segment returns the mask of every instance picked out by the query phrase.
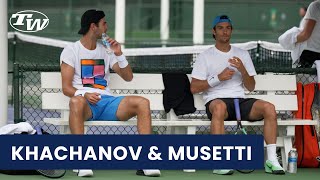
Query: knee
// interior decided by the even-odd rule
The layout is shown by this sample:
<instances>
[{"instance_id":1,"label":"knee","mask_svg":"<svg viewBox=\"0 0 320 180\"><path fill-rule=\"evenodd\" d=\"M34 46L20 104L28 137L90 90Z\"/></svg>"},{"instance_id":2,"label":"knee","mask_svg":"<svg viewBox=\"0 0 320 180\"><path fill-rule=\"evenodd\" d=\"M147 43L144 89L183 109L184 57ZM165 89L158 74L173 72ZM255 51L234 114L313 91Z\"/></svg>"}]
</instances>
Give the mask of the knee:
<instances>
[{"instance_id":1,"label":"knee","mask_svg":"<svg viewBox=\"0 0 320 180\"><path fill-rule=\"evenodd\" d=\"M81 96L75 96L71 98L69 102L70 111L71 110L75 110L79 109L84 108L85 104L87 103L85 98Z\"/></svg>"},{"instance_id":2,"label":"knee","mask_svg":"<svg viewBox=\"0 0 320 180\"><path fill-rule=\"evenodd\" d=\"M264 116L269 116L276 117L276 113L275 106L272 104L268 102L264 104L263 108Z\"/></svg>"},{"instance_id":3,"label":"knee","mask_svg":"<svg viewBox=\"0 0 320 180\"><path fill-rule=\"evenodd\" d=\"M223 119L225 115L227 108L225 103L221 102L217 103L216 103L212 106L211 110L212 108L212 115L214 116L221 117Z\"/></svg>"},{"instance_id":4,"label":"knee","mask_svg":"<svg viewBox=\"0 0 320 180\"><path fill-rule=\"evenodd\" d=\"M150 109L150 101L147 99L143 97L140 97L140 98L137 105L139 109L147 109L145 108Z\"/></svg>"}]
</instances>

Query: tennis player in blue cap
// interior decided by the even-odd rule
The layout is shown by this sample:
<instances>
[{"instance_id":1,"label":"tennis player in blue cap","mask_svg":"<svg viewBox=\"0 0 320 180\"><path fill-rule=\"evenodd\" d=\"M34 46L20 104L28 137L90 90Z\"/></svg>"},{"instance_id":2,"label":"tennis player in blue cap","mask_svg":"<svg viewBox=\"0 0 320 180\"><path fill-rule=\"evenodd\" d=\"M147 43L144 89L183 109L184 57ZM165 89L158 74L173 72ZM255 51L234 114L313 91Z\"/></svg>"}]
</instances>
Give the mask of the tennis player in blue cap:
<instances>
[{"instance_id":1,"label":"tennis player in blue cap","mask_svg":"<svg viewBox=\"0 0 320 180\"><path fill-rule=\"evenodd\" d=\"M264 138L267 145L267 153L268 157L265 166L265 172L275 174L285 174L284 170L279 163L276 154L277 120L277 116L274 105L265 101L252 98L245 98L245 88L250 91L255 90L255 81L254 77L256 73L255 69L248 51L235 47L230 44L231 35L233 30L233 24L230 18L224 14L216 17L213 21L212 28L212 34L217 43L212 47L200 54L199 54L193 67L192 75L191 90L192 94L202 92L204 100L206 104L206 110L208 117L211 121L211 134L224 134L224 121L232 120L236 120L236 116L234 108L234 98L239 99L241 112L241 120L255 121L264 119ZM232 169L226 169L222 170L214 170L213 173L226 175L234 173Z\"/></svg>"}]
</instances>

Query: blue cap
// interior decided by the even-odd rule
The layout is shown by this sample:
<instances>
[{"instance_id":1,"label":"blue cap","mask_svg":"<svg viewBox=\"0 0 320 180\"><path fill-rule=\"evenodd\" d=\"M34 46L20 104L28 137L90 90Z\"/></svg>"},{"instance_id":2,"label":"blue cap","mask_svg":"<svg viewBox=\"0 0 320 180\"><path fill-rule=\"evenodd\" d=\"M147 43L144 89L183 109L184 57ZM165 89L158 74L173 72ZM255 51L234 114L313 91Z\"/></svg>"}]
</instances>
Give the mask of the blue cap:
<instances>
[{"instance_id":1,"label":"blue cap","mask_svg":"<svg viewBox=\"0 0 320 180\"><path fill-rule=\"evenodd\" d=\"M213 20L212 27L213 28L219 23L223 22L227 22L231 24L232 27L232 22L230 18L226 15L221 15L219 16L218 16Z\"/></svg>"}]
</instances>

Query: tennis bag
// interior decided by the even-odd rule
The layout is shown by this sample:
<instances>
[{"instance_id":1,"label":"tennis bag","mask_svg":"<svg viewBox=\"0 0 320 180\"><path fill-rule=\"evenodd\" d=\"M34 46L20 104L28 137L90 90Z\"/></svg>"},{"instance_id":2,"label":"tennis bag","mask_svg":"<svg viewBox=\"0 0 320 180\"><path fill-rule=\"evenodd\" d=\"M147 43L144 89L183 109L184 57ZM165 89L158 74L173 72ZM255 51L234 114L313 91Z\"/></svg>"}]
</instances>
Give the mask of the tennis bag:
<instances>
[{"instance_id":1,"label":"tennis bag","mask_svg":"<svg viewBox=\"0 0 320 180\"><path fill-rule=\"evenodd\" d=\"M11 175L40 175L40 173L39 173L35 170L0 170L1 175L2 174Z\"/></svg>"},{"instance_id":2,"label":"tennis bag","mask_svg":"<svg viewBox=\"0 0 320 180\"><path fill-rule=\"evenodd\" d=\"M1 175L2 174L13 175L40 175L40 173L35 170L0 170ZM45 131L42 129L41 128L42 133L48 135L49 135L49 133ZM24 135L28 135L28 132L23 132L20 134Z\"/></svg>"},{"instance_id":3,"label":"tennis bag","mask_svg":"<svg viewBox=\"0 0 320 180\"><path fill-rule=\"evenodd\" d=\"M296 147L298 154L298 159L297 163L298 167L309 167L311 168L320 167L320 162L318 162L316 158L320 155L318 139L317 138L317 134L315 126L309 125L301 125L299 126L295 126L295 137L294 146ZM319 90L318 83L312 83L304 85L304 87L302 83L298 83L297 86L298 110L295 114L295 118L300 119L313 119L313 114L315 117L318 111L319 113L320 103L320 94ZM319 114L317 118L316 116L315 119L319 119Z\"/></svg>"}]
</instances>

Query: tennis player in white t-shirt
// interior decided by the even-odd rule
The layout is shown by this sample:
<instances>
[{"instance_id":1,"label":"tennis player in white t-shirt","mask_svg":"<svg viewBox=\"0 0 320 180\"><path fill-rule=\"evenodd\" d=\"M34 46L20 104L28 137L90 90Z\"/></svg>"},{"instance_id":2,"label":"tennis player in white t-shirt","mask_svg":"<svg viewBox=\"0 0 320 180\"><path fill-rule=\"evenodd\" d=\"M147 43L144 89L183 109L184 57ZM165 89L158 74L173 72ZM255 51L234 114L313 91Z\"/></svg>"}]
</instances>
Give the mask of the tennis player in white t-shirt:
<instances>
[{"instance_id":1,"label":"tennis player in white t-shirt","mask_svg":"<svg viewBox=\"0 0 320 180\"><path fill-rule=\"evenodd\" d=\"M72 134L84 134L84 122L88 120L98 120L125 121L136 115L138 120L137 125L139 134L151 134L151 121L150 104L148 100L142 97L134 96L113 96L109 89L110 77L110 68L126 81L131 81L133 78L132 70L121 50L121 46L116 40L109 38L108 40L114 53L108 54L104 46L96 41L102 37L102 33L106 33L108 27L105 19L105 15L103 11L92 10L87 11L82 15L81 22L81 28L78 33L83 36L80 40L65 48L61 54L60 60L61 64L62 86L64 94L70 97L70 112L69 123ZM160 176L160 170L138 170L136 175L155 176ZM92 170L78 170L78 176L93 176Z\"/></svg>"},{"instance_id":2,"label":"tennis player in white t-shirt","mask_svg":"<svg viewBox=\"0 0 320 180\"><path fill-rule=\"evenodd\" d=\"M239 98L242 119L251 121L255 121L264 119L264 137L267 144L267 148L268 158L265 164L265 168L266 172L274 174L286 174L277 159L276 152L277 120L276 113L274 105L266 101L249 98L245 99L245 88L250 91L254 91L255 83L254 77L256 73L253 63L248 52L230 45L230 41L233 28L231 19L225 15L215 17L212 27L213 38L217 41L215 45L202 53L198 56L193 68L192 74L191 91L193 94L202 92L205 101L208 118L211 119L211 134L224 134L224 120L236 120L233 98ZM214 170L213 173L218 174L232 174L233 170L226 170Z\"/></svg>"}]
</instances>

